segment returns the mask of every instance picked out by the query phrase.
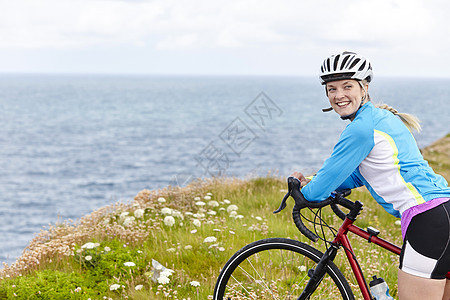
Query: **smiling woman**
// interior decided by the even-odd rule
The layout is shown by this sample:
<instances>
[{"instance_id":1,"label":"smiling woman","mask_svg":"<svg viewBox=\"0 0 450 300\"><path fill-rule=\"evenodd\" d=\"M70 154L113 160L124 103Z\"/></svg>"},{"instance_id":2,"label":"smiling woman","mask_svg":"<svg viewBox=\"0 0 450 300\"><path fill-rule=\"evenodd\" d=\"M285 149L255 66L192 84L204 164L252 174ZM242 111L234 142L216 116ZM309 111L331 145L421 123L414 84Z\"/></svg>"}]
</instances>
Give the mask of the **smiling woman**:
<instances>
[{"instance_id":1,"label":"smiling woman","mask_svg":"<svg viewBox=\"0 0 450 300\"><path fill-rule=\"evenodd\" d=\"M400 299L450 299L450 280L445 279L450 273L450 249L447 244L450 233L450 189L445 179L434 172L423 158L411 133L411 129L421 129L415 117L399 113L387 105L376 107L371 103L367 88L373 77L371 63L364 57L352 52L342 52L325 59L321 68L321 83L326 85L326 92L332 108L342 119L352 121L342 133L331 156L313 178L309 182L301 172L295 172L291 175L301 180L303 187L302 192L307 200L315 202L328 198L332 192L364 186L370 191L374 199L389 213L401 220L402 234L404 241L398 273L398 286Z\"/></svg>"}]
</instances>

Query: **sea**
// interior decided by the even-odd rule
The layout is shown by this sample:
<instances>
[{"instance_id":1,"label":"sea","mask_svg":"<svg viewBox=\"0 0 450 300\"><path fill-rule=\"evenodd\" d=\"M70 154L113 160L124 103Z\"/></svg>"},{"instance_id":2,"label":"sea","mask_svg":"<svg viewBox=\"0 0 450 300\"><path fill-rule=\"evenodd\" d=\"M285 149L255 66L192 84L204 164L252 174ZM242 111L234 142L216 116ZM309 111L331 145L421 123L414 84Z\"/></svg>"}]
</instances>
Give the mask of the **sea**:
<instances>
[{"instance_id":1,"label":"sea","mask_svg":"<svg viewBox=\"0 0 450 300\"><path fill-rule=\"evenodd\" d=\"M295 170L314 174L329 155L348 121L343 121L333 112L322 113L322 108L329 107L323 88L316 77L226 76L169 76L111 75L2 74L0 78L0 262L11 264L20 256L35 235L49 226L69 219L76 220L98 208L120 202L130 202L137 193L144 189L157 190L170 186L183 186L198 178L217 177L249 178L269 175L285 177ZM420 148L425 147L449 132L450 79L388 78L376 77L370 87L369 92L374 103L386 103L400 111L415 114L422 122L423 131L414 135ZM280 199L273 199L275 209Z\"/></svg>"}]
</instances>

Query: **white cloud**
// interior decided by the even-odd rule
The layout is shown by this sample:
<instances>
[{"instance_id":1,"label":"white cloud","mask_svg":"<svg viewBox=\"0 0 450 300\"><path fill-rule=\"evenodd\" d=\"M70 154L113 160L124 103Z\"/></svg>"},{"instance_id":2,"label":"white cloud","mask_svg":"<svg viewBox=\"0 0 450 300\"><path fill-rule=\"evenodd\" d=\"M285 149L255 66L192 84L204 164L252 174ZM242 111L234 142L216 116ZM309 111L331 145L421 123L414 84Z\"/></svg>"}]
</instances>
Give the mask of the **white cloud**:
<instances>
[{"instance_id":1,"label":"white cloud","mask_svg":"<svg viewBox=\"0 0 450 300\"><path fill-rule=\"evenodd\" d=\"M162 13L162 9L157 3L147 2L97 1L44 0L40 1L25 0L7 2L2 0L0 10L0 35L4 42L0 44L0 48L41 48L82 47L88 45L103 43L126 43L140 40L152 30L152 22Z\"/></svg>"},{"instance_id":2,"label":"white cloud","mask_svg":"<svg viewBox=\"0 0 450 300\"><path fill-rule=\"evenodd\" d=\"M312 61L318 61L326 55L346 49L358 51L381 61L385 61L386 65L399 63L408 54L422 57L444 55L450 50L449 30L446 13L450 10L450 4L443 0L428 1L422 0L344 0L340 1L258 0L217 0L213 1L195 0L186 1L174 0L133 1L117 0L24 0L10 1L0 0L0 50L21 50L28 51L41 50L72 51L82 48L89 56L93 48L99 53L106 49L111 52L123 51L124 47L145 49L142 53L164 52L164 56L173 55L219 56L230 55L241 60L261 64L258 60L273 66L298 60L307 70Z\"/></svg>"},{"instance_id":3,"label":"white cloud","mask_svg":"<svg viewBox=\"0 0 450 300\"><path fill-rule=\"evenodd\" d=\"M168 36L162 40L157 43L156 48L162 50L184 50L194 48L196 43L198 40L197 35L193 34L184 34L182 35L172 36Z\"/></svg>"}]
</instances>

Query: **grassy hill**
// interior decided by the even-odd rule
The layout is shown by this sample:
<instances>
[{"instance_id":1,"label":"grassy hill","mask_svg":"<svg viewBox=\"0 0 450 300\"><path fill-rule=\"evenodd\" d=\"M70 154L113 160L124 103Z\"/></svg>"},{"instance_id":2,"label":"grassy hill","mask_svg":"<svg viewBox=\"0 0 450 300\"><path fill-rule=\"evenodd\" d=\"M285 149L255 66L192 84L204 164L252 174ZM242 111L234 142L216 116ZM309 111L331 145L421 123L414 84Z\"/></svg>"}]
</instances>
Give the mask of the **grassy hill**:
<instances>
[{"instance_id":1,"label":"grassy hill","mask_svg":"<svg viewBox=\"0 0 450 300\"><path fill-rule=\"evenodd\" d=\"M206 299L211 298L216 278L224 264L233 253L250 242L267 237L288 237L311 243L297 231L291 219L292 202L288 202L288 208L279 214L273 214L286 190L284 179L269 177L248 180L228 179L213 179L193 183L184 188L168 188L157 191L144 190L138 193L131 203L121 203L101 208L75 222L69 221L54 225L38 233L18 260L10 266L6 265L0 272L0 298L15 299ZM395 297L398 258L380 250L367 242L352 238L353 247L366 276L376 275L385 278ZM373 226L381 230L380 236L401 245L400 227L394 218L383 211L363 188L353 191L350 199L362 201L365 205L364 210L356 224L361 227ZM449 180L450 150L450 134L422 151L431 166ZM345 274L349 275L349 267L339 256L337 263ZM336 218L329 217L330 224L336 222ZM164 268L156 267L159 262ZM333 214L327 209L326 214ZM317 247L324 247L318 242Z\"/></svg>"}]
</instances>

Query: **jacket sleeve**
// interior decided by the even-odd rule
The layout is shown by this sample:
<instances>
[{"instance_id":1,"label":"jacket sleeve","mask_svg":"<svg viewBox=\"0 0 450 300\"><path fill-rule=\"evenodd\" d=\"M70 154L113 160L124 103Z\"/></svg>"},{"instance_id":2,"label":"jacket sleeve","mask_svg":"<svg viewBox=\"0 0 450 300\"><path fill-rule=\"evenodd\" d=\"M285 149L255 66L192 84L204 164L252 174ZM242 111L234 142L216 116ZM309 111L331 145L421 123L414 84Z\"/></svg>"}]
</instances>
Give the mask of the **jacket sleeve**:
<instances>
[{"instance_id":1,"label":"jacket sleeve","mask_svg":"<svg viewBox=\"0 0 450 300\"><path fill-rule=\"evenodd\" d=\"M373 129L371 124L367 124L361 119L354 121L348 125L341 135L339 140L334 148L331 156L327 159L322 167L314 178L301 190L307 200L315 202L323 200L330 196L331 192L339 189L356 187L362 185L362 183L355 174L359 165L368 155L374 146Z\"/></svg>"},{"instance_id":2,"label":"jacket sleeve","mask_svg":"<svg viewBox=\"0 0 450 300\"><path fill-rule=\"evenodd\" d=\"M341 191L347 189L352 189L363 186L364 185L359 176L357 170L355 170L340 186L335 190L337 191Z\"/></svg>"}]
</instances>

